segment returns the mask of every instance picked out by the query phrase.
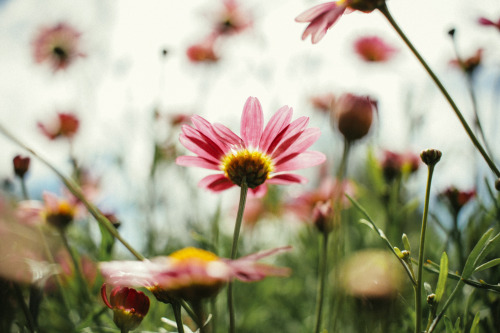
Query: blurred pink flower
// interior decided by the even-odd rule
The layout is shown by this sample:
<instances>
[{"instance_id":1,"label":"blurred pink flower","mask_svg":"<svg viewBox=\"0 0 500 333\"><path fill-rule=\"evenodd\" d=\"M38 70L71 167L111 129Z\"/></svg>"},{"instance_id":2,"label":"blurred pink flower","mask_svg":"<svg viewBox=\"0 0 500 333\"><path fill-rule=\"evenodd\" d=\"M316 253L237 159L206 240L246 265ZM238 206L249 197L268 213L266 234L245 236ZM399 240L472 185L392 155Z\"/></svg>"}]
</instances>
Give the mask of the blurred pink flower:
<instances>
[{"instance_id":1,"label":"blurred pink flower","mask_svg":"<svg viewBox=\"0 0 500 333\"><path fill-rule=\"evenodd\" d=\"M77 132L79 128L79 119L75 114L67 112L65 113L61 112L57 114L57 119L50 123L46 125L40 122L37 123L39 128L45 136L52 140L62 137L69 139L72 139Z\"/></svg>"},{"instance_id":2,"label":"blurred pink flower","mask_svg":"<svg viewBox=\"0 0 500 333\"><path fill-rule=\"evenodd\" d=\"M220 35L225 35L236 34L241 32L252 26L252 19L249 13L242 10L240 4L235 0L223 0L224 9L218 13L215 24L215 28L216 32Z\"/></svg>"},{"instance_id":3,"label":"blurred pink flower","mask_svg":"<svg viewBox=\"0 0 500 333\"><path fill-rule=\"evenodd\" d=\"M219 57L215 51L215 47L216 35L212 34L207 37L201 42L193 45L188 48L186 52L189 60L194 63L214 63L218 61Z\"/></svg>"},{"instance_id":4,"label":"blurred pink flower","mask_svg":"<svg viewBox=\"0 0 500 333\"><path fill-rule=\"evenodd\" d=\"M314 108L324 113L325 113L329 114L331 111L333 103L335 100L335 95L332 93L324 93L326 94L316 95L310 98L310 101Z\"/></svg>"},{"instance_id":5,"label":"blurred pink flower","mask_svg":"<svg viewBox=\"0 0 500 333\"><path fill-rule=\"evenodd\" d=\"M325 154L314 151L306 151L319 137L321 131L317 128L306 128L309 118L301 117L291 123L293 109L287 106L281 107L273 116L264 129L263 113L259 100L254 97L249 97L244 105L241 123L241 138L224 125L220 124L212 124L200 116L192 116L193 127L184 124L180 138L180 143L198 156L179 156L175 162L180 165L200 167L222 172L207 176L200 181L199 186L215 192L223 191L236 185L240 186L244 180L254 194L264 194L266 187L260 186L265 183L274 184L290 184L307 182L304 177L287 172L289 171L313 166L323 163L326 159Z\"/></svg>"},{"instance_id":6,"label":"blurred pink flower","mask_svg":"<svg viewBox=\"0 0 500 333\"><path fill-rule=\"evenodd\" d=\"M54 71L62 70L65 69L77 58L85 56L79 49L79 45L81 33L67 23L60 23L54 26L41 28L32 43L33 47L33 55L36 62L39 63L48 62L52 67Z\"/></svg>"},{"instance_id":7,"label":"blurred pink flower","mask_svg":"<svg viewBox=\"0 0 500 333\"><path fill-rule=\"evenodd\" d=\"M480 25L487 26L492 26L500 30L500 19L499 19L495 22L489 19L484 17L480 17L478 20L478 22Z\"/></svg>"},{"instance_id":8,"label":"blurred pink flower","mask_svg":"<svg viewBox=\"0 0 500 333\"><path fill-rule=\"evenodd\" d=\"M234 279L248 282L261 280L267 276L287 276L290 272L289 268L276 267L256 262L268 256L290 250L292 247L283 247L260 252L234 260L220 258L211 252L196 248L188 247L173 253L165 257L159 257L143 261L120 261L102 262L99 267L107 283L124 286L144 286L154 293L159 300L168 303L172 297L191 301L214 296L224 284Z\"/></svg>"},{"instance_id":9,"label":"blurred pink flower","mask_svg":"<svg viewBox=\"0 0 500 333\"><path fill-rule=\"evenodd\" d=\"M385 178L389 182L398 177L402 174L408 173L409 174L414 172L418 170L420 162L420 156L412 152L408 152L400 153L387 150L383 151L383 156L380 163L381 165L383 174Z\"/></svg>"},{"instance_id":10,"label":"blurred pink flower","mask_svg":"<svg viewBox=\"0 0 500 333\"><path fill-rule=\"evenodd\" d=\"M345 1L339 1L337 2L329 2L315 6L305 11L295 18L295 22L304 22L309 23L302 36L302 40L305 40L310 34L312 43L315 44L319 42L323 38L330 27L337 21L347 8L348 3Z\"/></svg>"},{"instance_id":11,"label":"blurred pink flower","mask_svg":"<svg viewBox=\"0 0 500 333\"><path fill-rule=\"evenodd\" d=\"M16 216L24 225L40 225L46 222L51 225L58 228L64 228L72 222L78 212L78 208L75 201L63 198L58 198L55 194L48 192L43 192L43 203L39 201L33 200L21 201L16 212Z\"/></svg>"},{"instance_id":12,"label":"blurred pink flower","mask_svg":"<svg viewBox=\"0 0 500 333\"><path fill-rule=\"evenodd\" d=\"M459 68L465 72L468 73L473 73L476 68L481 64L483 49L479 48L480 49L476 50L475 54L465 59L454 59L450 61L450 64Z\"/></svg>"},{"instance_id":13,"label":"blurred pink flower","mask_svg":"<svg viewBox=\"0 0 500 333\"><path fill-rule=\"evenodd\" d=\"M365 36L357 39L354 43L354 47L355 51L364 61L371 62L385 62L391 59L397 51L396 49L389 45L382 39L376 36Z\"/></svg>"},{"instance_id":14,"label":"blurred pink flower","mask_svg":"<svg viewBox=\"0 0 500 333\"><path fill-rule=\"evenodd\" d=\"M476 196L476 190L472 189L467 191L465 190L460 190L454 186L451 186L438 194L438 198L447 202L451 209L453 213L457 215L464 206L471 200Z\"/></svg>"},{"instance_id":15,"label":"blurred pink flower","mask_svg":"<svg viewBox=\"0 0 500 333\"><path fill-rule=\"evenodd\" d=\"M13 166L15 175L19 177L20 178L24 178L25 174L28 172L30 164L30 157L26 156L18 155L16 155L13 160Z\"/></svg>"}]
</instances>

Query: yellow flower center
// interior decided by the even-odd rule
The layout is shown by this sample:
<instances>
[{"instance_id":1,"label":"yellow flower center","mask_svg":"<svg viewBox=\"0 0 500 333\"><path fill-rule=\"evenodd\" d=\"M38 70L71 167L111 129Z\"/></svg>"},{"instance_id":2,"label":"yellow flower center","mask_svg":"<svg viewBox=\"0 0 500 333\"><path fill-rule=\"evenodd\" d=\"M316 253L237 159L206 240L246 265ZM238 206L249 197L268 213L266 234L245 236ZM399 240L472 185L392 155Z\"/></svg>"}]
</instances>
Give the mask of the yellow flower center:
<instances>
[{"instance_id":1,"label":"yellow flower center","mask_svg":"<svg viewBox=\"0 0 500 333\"><path fill-rule=\"evenodd\" d=\"M270 157L258 151L249 151L245 149L227 155L223 158L221 167L227 178L232 181L236 185L241 186L243 179L249 188L254 188L264 183L269 178L269 174L273 171L273 165Z\"/></svg>"},{"instance_id":2,"label":"yellow flower center","mask_svg":"<svg viewBox=\"0 0 500 333\"><path fill-rule=\"evenodd\" d=\"M197 259L208 262L210 261L214 261L219 259L216 255L211 252L204 250L192 247L189 247L182 249L172 253L168 256L171 258L182 261L192 259Z\"/></svg>"}]
</instances>

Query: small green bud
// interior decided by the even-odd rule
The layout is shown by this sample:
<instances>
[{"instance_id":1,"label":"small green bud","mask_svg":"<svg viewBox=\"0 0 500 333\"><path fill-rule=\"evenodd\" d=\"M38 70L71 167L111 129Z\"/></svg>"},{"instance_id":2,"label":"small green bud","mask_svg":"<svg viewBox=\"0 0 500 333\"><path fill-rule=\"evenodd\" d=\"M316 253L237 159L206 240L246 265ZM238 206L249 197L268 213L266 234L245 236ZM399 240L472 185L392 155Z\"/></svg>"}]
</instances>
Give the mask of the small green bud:
<instances>
[{"instance_id":1,"label":"small green bud","mask_svg":"<svg viewBox=\"0 0 500 333\"><path fill-rule=\"evenodd\" d=\"M435 304L435 298L436 296L433 292L431 295L430 293L427 297L427 304L431 305L431 306Z\"/></svg>"},{"instance_id":2,"label":"small green bud","mask_svg":"<svg viewBox=\"0 0 500 333\"><path fill-rule=\"evenodd\" d=\"M420 155L421 159L425 164L429 166L433 166L439 162L441 158L442 154L442 152L436 149L429 149L422 151Z\"/></svg>"},{"instance_id":3,"label":"small green bud","mask_svg":"<svg viewBox=\"0 0 500 333\"><path fill-rule=\"evenodd\" d=\"M404 232L402 236L402 240L405 250L408 250L406 251L411 252L411 248L409 240L406 234Z\"/></svg>"}]
</instances>

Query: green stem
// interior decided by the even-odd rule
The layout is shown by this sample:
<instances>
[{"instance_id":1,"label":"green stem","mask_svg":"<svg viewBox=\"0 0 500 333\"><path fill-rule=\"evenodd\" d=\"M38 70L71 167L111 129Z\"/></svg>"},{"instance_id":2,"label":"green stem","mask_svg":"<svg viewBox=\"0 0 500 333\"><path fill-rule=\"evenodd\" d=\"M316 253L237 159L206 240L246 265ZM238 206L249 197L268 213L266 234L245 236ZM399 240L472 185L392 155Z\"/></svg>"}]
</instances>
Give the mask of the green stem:
<instances>
[{"instance_id":1,"label":"green stem","mask_svg":"<svg viewBox=\"0 0 500 333\"><path fill-rule=\"evenodd\" d=\"M420 238L419 252L417 272L417 279L415 289L415 310L416 314L415 319L416 323L415 328L415 333L421 333L422 317L422 292L423 280L422 282L423 272L424 251L425 245L425 239L429 207L430 191L433 171L434 169L434 165L428 165L428 174L425 199L424 208Z\"/></svg>"},{"instance_id":2,"label":"green stem","mask_svg":"<svg viewBox=\"0 0 500 333\"><path fill-rule=\"evenodd\" d=\"M327 268L328 243L329 235L329 231L322 232L322 244L319 256L319 266L318 270L319 280L317 291L316 306L316 321L314 333L319 333L321 328L322 314L324 300L326 276Z\"/></svg>"},{"instance_id":3,"label":"green stem","mask_svg":"<svg viewBox=\"0 0 500 333\"><path fill-rule=\"evenodd\" d=\"M464 281L460 279L452 292L447 300L445 304L440 312L433 321L428 330L427 333L429 333L433 332L437 325L440 320L443 316L448 307L451 303L454 298L462 285L463 285Z\"/></svg>"},{"instance_id":4,"label":"green stem","mask_svg":"<svg viewBox=\"0 0 500 333\"><path fill-rule=\"evenodd\" d=\"M496 177L500 177L500 171L496 166L474 134L461 112L443 85L422 57L397 24L390 13L385 2L377 9L386 17L389 22L413 53L432 79L448 102L452 108L473 144L480 153L492 171L495 173Z\"/></svg>"},{"instance_id":5,"label":"green stem","mask_svg":"<svg viewBox=\"0 0 500 333\"><path fill-rule=\"evenodd\" d=\"M231 252L231 260L236 258L238 243L239 235L241 227L248 189L248 187L245 179L243 179L241 186L240 198L238 210L233 237L233 240ZM228 285L228 293L227 291L229 314L229 333L235 333L235 318L233 298L233 286L231 281Z\"/></svg>"},{"instance_id":6,"label":"green stem","mask_svg":"<svg viewBox=\"0 0 500 333\"><path fill-rule=\"evenodd\" d=\"M23 198L25 200L29 200L29 196L27 190L26 184L24 176L22 177L20 177L21 186Z\"/></svg>"},{"instance_id":7,"label":"green stem","mask_svg":"<svg viewBox=\"0 0 500 333\"><path fill-rule=\"evenodd\" d=\"M145 258L132 247L129 243L124 240L109 220L99 212L95 206L87 201L78 185L73 181L65 176L49 162L38 154L32 149L16 138L16 137L0 124L0 132L4 134L8 138L15 143L29 152L49 168L58 176L68 189L77 199L81 201L94 218L108 231L118 240L139 260L144 260Z\"/></svg>"},{"instance_id":8,"label":"green stem","mask_svg":"<svg viewBox=\"0 0 500 333\"><path fill-rule=\"evenodd\" d=\"M178 302L172 302L171 304L173 311L177 327L178 331L178 333L184 333L184 327L182 322L181 311L181 304Z\"/></svg>"},{"instance_id":9,"label":"green stem","mask_svg":"<svg viewBox=\"0 0 500 333\"><path fill-rule=\"evenodd\" d=\"M36 330L33 317L32 317L27 305L26 304L21 288L17 284L13 283L12 283L16 296L18 299L18 303L22 310L25 316L28 328L31 333L35 333L37 331Z\"/></svg>"},{"instance_id":10,"label":"green stem","mask_svg":"<svg viewBox=\"0 0 500 333\"><path fill-rule=\"evenodd\" d=\"M205 333L206 331L205 324L204 326L205 321L205 317L203 309L203 305L202 305L201 301L196 301L192 303L193 307L194 310L199 320L199 325L198 323L199 331L201 333Z\"/></svg>"}]
</instances>

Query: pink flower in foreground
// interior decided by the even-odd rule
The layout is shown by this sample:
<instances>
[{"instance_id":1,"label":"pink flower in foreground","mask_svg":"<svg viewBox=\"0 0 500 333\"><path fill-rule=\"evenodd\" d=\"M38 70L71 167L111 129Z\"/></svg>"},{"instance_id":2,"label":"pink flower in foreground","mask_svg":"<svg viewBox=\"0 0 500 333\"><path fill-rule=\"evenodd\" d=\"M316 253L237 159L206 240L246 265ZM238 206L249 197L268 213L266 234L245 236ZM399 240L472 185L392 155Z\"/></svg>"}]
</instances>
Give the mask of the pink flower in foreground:
<instances>
[{"instance_id":1,"label":"pink flower in foreground","mask_svg":"<svg viewBox=\"0 0 500 333\"><path fill-rule=\"evenodd\" d=\"M397 51L396 49L389 45L382 39L376 36L365 36L367 37L362 37L356 40L354 44L354 49L357 54L365 61L370 62L385 62L391 59Z\"/></svg>"},{"instance_id":2,"label":"pink flower in foreground","mask_svg":"<svg viewBox=\"0 0 500 333\"><path fill-rule=\"evenodd\" d=\"M217 15L216 24L215 29L218 34L223 35L237 34L245 30L250 27L253 23L249 13L242 11L240 4L234 0L223 0L224 9Z\"/></svg>"},{"instance_id":3,"label":"pink flower in foreground","mask_svg":"<svg viewBox=\"0 0 500 333\"><path fill-rule=\"evenodd\" d=\"M65 23L60 23L54 26L41 28L32 43L33 47L33 55L36 62L41 63L46 62L50 63L54 71L66 69L76 58L85 56L80 52L79 47L80 32L71 26Z\"/></svg>"},{"instance_id":4,"label":"pink flower in foreground","mask_svg":"<svg viewBox=\"0 0 500 333\"><path fill-rule=\"evenodd\" d=\"M193 127L184 124L180 138L180 142L189 150L198 156L181 156L177 158L176 163L184 166L193 166L220 171L220 173L208 176L200 181L199 186L217 192L225 190L236 185L240 187L244 180L254 194L263 194L267 188L260 186L265 183L274 184L290 184L307 182L304 177L287 172L289 171L313 166L323 163L326 159L324 154L314 151L306 151L319 137L321 131L317 128L307 128L309 117L301 117L291 122L293 110L287 106L281 107L273 116L264 129L263 112L259 100L254 97L249 97L244 105L241 123L241 138L224 125L218 124L212 124L200 116L192 116Z\"/></svg>"},{"instance_id":5,"label":"pink flower in foreground","mask_svg":"<svg viewBox=\"0 0 500 333\"><path fill-rule=\"evenodd\" d=\"M290 250L292 247L283 247L260 252L234 260L220 258L211 252L196 248L188 247L173 253L165 257L158 257L151 260L139 261L120 261L102 262L99 267L107 283L124 286L142 286L148 288L160 301L168 303L173 299L179 298L190 301L197 300L213 296L228 282L235 279L247 282L260 280L268 276L287 276L290 272L289 268L276 267L256 262L265 257L278 253Z\"/></svg>"},{"instance_id":6,"label":"pink flower in foreground","mask_svg":"<svg viewBox=\"0 0 500 333\"><path fill-rule=\"evenodd\" d=\"M143 319L149 311L150 303L149 298L142 292L131 288L118 286L113 289L108 300L105 283L101 288L101 295L104 302L114 313L113 320L117 326L121 329L122 332L127 332L134 329L139 326Z\"/></svg>"},{"instance_id":7,"label":"pink flower in foreground","mask_svg":"<svg viewBox=\"0 0 500 333\"><path fill-rule=\"evenodd\" d=\"M317 5L305 11L295 18L295 22L301 22L309 23L302 36L302 40L305 40L310 34L313 45L314 44L318 43L325 35L329 29L340 17L347 9L361 11L367 13L376 9L385 4L385 0L340 0L335 2L329 2Z\"/></svg>"},{"instance_id":8,"label":"pink flower in foreground","mask_svg":"<svg viewBox=\"0 0 500 333\"><path fill-rule=\"evenodd\" d=\"M70 139L72 139L77 132L79 128L79 120L75 114L69 113L58 113L55 121L50 124L46 125L40 122L37 123L39 128L45 136L52 140L56 139L60 137L64 137Z\"/></svg>"},{"instance_id":9,"label":"pink flower in foreground","mask_svg":"<svg viewBox=\"0 0 500 333\"><path fill-rule=\"evenodd\" d=\"M480 25L487 26L492 26L500 30L500 19L499 19L495 22L491 21L491 20L484 17L480 17L478 20L478 22Z\"/></svg>"}]
</instances>

